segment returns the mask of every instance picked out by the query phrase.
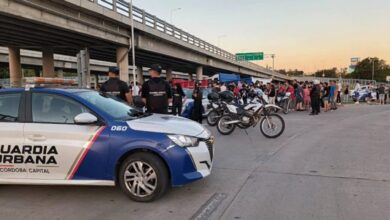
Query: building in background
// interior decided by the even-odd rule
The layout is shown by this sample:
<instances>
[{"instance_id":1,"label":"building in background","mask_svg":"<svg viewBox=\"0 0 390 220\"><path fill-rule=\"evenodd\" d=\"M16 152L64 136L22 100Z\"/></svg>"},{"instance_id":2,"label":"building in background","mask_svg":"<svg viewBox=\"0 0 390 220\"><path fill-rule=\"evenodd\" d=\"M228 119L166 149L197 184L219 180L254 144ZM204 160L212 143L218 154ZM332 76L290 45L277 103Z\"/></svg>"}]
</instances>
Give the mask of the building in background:
<instances>
[{"instance_id":1,"label":"building in background","mask_svg":"<svg viewBox=\"0 0 390 220\"><path fill-rule=\"evenodd\" d=\"M352 57L354 58L351 58L351 62L349 66L348 71L347 73L351 73L355 71L357 65L360 61L360 58L356 57Z\"/></svg>"}]
</instances>

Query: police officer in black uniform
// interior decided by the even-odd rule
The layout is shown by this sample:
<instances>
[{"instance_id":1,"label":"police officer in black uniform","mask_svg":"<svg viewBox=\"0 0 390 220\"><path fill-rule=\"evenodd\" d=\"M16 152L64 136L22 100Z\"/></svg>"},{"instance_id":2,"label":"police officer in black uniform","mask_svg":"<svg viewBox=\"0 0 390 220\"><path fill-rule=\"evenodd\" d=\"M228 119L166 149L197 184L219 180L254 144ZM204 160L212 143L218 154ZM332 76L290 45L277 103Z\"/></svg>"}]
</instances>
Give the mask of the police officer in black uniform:
<instances>
[{"instance_id":1,"label":"police officer in black uniform","mask_svg":"<svg viewBox=\"0 0 390 220\"><path fill-rule=\"evenodd\" d=\"M132 101L132 97L130 93L129 88L126 82L120 80L119 77L120 72L119 68L115 67L110 67L109 70L108 77L109 75L109 80L108 80L101 86L100 91L104 93L110 94L115 96L121 100L128 103L130 105Z\"/></svg>"},{"instance_id":2,"label":"police officer in black uniform","mask_svg":"<svg viewBox=\"0 0 390 220\"><path fill-rule=\"evenodd\" d=\"M168 114L168 104L172 99L172 92L169 83L161 78L160 75L162 71L162 67L157 64L153 64L150 69L149 72L151 76L151 79L144 83L142 87L142 98L145 103L147 108L147 112L154 113L164 114Z\"/></svg>"}]
</instances>

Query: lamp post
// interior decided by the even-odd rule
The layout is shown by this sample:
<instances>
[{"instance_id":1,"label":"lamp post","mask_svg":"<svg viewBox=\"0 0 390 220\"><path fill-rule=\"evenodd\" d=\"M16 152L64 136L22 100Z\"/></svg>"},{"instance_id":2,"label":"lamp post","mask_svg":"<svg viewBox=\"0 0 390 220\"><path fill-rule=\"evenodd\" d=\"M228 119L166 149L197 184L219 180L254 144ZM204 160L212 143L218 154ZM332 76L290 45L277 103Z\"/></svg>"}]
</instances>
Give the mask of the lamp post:
<instances>
[{"instance_id":1,"label":"lamp post","mask_svg":"<svg viewBox=\"0 0 390 220\"><path fill-rule=\"evenodd\" d=\"M135 59L135 45L134 28L133 10L133 0L130 0L129 5L129 14L131 22L131 40L132 58L132 69L133 79L134 87L136 84L136 75L135 68L136 70ZM133 89L133 95L138 95L136 94L135 93L136 89Z\"/></svg>"},{"instance_id":2,"label":"lamp post","mask_svg":"<svg viewBox=\"0 0 390 220\"><path fill-rule=\"evenodd\" d=\"M372 58L372 81L374 81L375 69L375 58Z\"/></svg>"},{"instance_id":3,"label":"lamp post","mask_svg":"<svg viewBox=\"0 0 390 220\"><path fill-rule=\"evenodd\" d=\"M273 72L275 69L275 60L276 54L266 54L266 56L272 58L272 65L273 63L272 68Z\"/></svg>"},{"instance_id":4,"label":"lamp post","mask_svg":"<svg viewBox=\"0 0 390 220\"><path fill-rule=\"evenodd\" d=\"M171 10L170 15L170 22L172 25L173 21L173 16L174 12L181 10L183 8L175 8Z\"/></svg>"}]
</instances>

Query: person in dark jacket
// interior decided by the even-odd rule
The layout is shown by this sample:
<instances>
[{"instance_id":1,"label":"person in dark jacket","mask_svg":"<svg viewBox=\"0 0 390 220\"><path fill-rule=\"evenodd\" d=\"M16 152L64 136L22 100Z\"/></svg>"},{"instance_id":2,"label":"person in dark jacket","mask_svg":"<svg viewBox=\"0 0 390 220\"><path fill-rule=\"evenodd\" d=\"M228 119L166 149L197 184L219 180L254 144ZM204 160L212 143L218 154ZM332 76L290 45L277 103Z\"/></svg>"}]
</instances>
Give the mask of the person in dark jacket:
<instances>
[{"instance_id":1,"label":"person in dark jacket","mask_svg":"<svg viewBox=\"0 0 390 220\"><path fill-rule=\"evenodd\" d=\"M151 113L168 114L168 104L172 99L172 91L170 86L168 82L161 78L160 75L162 71L162 67L157 64L153 64L150 69L149 72L151 76L151 79L144 83L142 87L142 97L143 101L146 105L147 109L147 112Z\"/></svg>"},{"instance_id":2,"label":"person in dark jacket","mask_svg":"<svg viewBox=\"0 0 390 220\"><path fill-rule=\"evenodd\" d=\"M310 94L311 100L312 111L310 115L318 115L320 112L320 82L318 80L314 80L314 84L313 86Z\"/></svg>"},{"instance_id":3,"label":"person in dark jacket","mask_svg":"<svg viewBox=\"0 0 390 220\"><path fill-rule=\"evenodd\" d=\"M108 73L109 79L101 86L100 91L104 93L110 94L116 97L122 101L126 102L129 104L133 103L132 102L132 96L128 87L127 83L119 79L120 71L121 70L117 67L110 67Z\"/></svg>"},{"instance_id":4,"label":"person in dark jacket","mask_svg":"<svg viewBox=\"0 0 390 220\"><path fill-rule=\"evenodd\" d=\"M192 109L191 119L200 123L201 125L202 121L202 106L203 92L200 86L201 86L200 82L198 81L197 81L193 92L192 97L194 101L193 110Z\"/></svg>"},{"instance_id":5,"label":"person in dark jacket","mask_svg":"<svg viewBox=\"0 0 390 220\"><path fill-rule=\"evenodd\" d=\"M181 116L182 111L183 99L185 100L186 97L180 84L178 83L177 83L173 86L172 93L172 98L173 96L172 105L172 114L175 115Z\"/></svg>"}]
</instances>

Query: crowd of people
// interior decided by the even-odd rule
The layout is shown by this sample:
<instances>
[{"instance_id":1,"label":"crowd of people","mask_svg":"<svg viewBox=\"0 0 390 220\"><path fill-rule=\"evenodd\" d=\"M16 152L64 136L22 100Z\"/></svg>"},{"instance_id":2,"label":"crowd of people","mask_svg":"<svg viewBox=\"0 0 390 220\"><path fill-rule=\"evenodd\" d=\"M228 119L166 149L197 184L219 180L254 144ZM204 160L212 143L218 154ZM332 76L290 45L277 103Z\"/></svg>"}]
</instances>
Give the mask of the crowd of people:
<instances>
[{"instance_id":1,"label":"crowd of people","mask_svg":"<svg viewBox=\"0 0 390 220\"><path fill-rule=\"evenodd\" d=\"M276 82L264 83L260 81L253 83L237 82L239 83L221 83L215 82L210 85L214 91L222 91L229 90L234 93L236 100L242 100L243 104L247 104L252 94L258 94L259 92L265 94L268 98L269 104L278 104L278 97L283 97L288 95L291 103L289 107L291 111L307 111L311 110L311 115L318 115L321 111L321 106L325 112L332 111L337 109L337 103L341 104L342 88L341 84L335 81L333 81L322 83L316 79L312 82L300 82L296 80L293 81L288 81L284 83L280 82ZM348 94L348 91L343 92Z\"/></svg>"},{"instance_id":2,"label":"crowd of people","mask_svg":"<svg viewBox=\"0 0 390 220\"><path fill-rule=\"evenodd\" d=\"M350 90L349 85L342 85L341 81L332 80L329 82L321 82L317 80L302 82L294 79L293 81L281 82L276 81L265 83L258 81L254 83L248 83L243 81L237 82L223 83L216 81L210 81L209 86L214 92L230 91L234 94L236 103L248 104L253 94L265 94L270 104L274 104L279 105L278 101L287 96L291 104L287 107L292 111L310 111L310 115L317 115L321 112L328 112L337 110L338 106L342 104L342 97L350 97ZM195 84L195 88L191 97L186 97L180 84L173 84L161 78L162 67L159 65L153 65L149 71L151 78L142 85L132 82L129 87L125 82L119 80L119 69L115 67L109 69L109 80L102 85L100 91L111 93L125 101L133 104L137 102L135 99L140 98L138 101L144 103L148 112L167 114L169 103L172 103L172 114L176 115L180 115L186 98L192 98L194 101L193 110L190 117L194 120L201 122L202 118L202 89L199 82ZM389 96L384 84L380 84L376 89L377 99L379 104L385 104ZM358 81L354 88L355 92L360 90L360 85ZM358 103L360 98L356 97Z\"/></svg>"},{"instance_id":3,"label":"crowd of people","mask_svg":"<svg viewBox=\"0 0 390 220\"><path fill-rule=\"evenodd\" d=\"M319 80L307 81L304 82L295 80L293 81L288 81L284 83L280 82L274 82L264 83L260 81L253 83L239 82L223 83L213 82L211 85L214 91L222 91L229 90L234 93L236 100L242 100L243 104L247 104L251 94L261 92L267 96L270 104L278 104L278 97L283 97L289 94L290 104L289 108L293 111L311 111L310 115L318 115L321 111L326 112L337 110L338 106L342 104L343 100L348 100L350 97L350 89L349 85L342 85L341 81L332 80L328 82L320 82ZM376 89L376 99L379 104L386 104L388 97L390 97L389 91L385 88L385 84L381 83ZM360 84L358 80L353 91L360 91ZM356 104L359 104L359 95L357 92L355 98L357 100ZM371 97L371 93L368 93L367 97Z\"/></svg>"}]
</instances>

